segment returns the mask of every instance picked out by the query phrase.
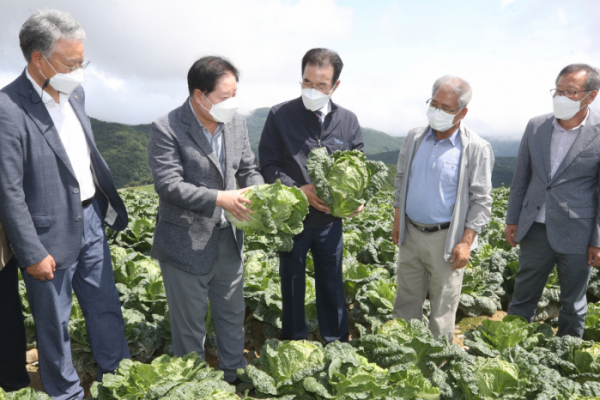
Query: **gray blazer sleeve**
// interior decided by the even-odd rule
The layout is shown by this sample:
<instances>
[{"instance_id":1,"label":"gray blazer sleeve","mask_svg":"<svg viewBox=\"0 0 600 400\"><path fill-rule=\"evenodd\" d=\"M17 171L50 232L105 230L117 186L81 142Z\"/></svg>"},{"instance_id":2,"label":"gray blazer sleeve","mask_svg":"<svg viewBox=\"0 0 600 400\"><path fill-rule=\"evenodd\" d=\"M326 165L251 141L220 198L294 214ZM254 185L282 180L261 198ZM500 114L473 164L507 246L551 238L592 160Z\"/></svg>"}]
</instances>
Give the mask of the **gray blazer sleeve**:
<instances>
[{"instance_id":1,"label":"gray blazer sleeve","mask_svg":"<svg viewBox=\"0 0 600 400\"><path fill-rule=\"evenodd\" d=\"M23 164L23 153L19 131L3 107L0 107L0 172L0 217L7 236L18 259L21 267L27 267L43 260L49 253L40 241L25 199L25 193L23 189L23 179L24 175Z\"/></svg>"},{"instance_id":2,"label":"gray blazer sleeve","mask_svg":"<svg viewBox=\"0 0 600 400\"><path fill-rule=\"evenodd\" d=\"M263 184L265 182L256 165L256 159L255 155L252 151L249 141L246 122L244 118L242 118L243 123L242 132L242 138L243 142L242 147L242 154L236 176L239 187L243 188L255 185Z\"/></svg>"},{"instance_id":3,"label":"gray blazer sleeve","mask_svg":"<svg viewBox=\"0 0 600 400\"><path fill-rule=\"evenodd\" d=\"M148 147L148 158L153 178L155 189L160 198L178 207L212 217L216 204L218 190L191 184L184 181L183 163L179 147L172 129L164 123L166 118L153 122Z\"/></svg>"},{"instance_id":4,"label":"gray blazer sleeve","mask_svg":"<svg viewBox=\"0 0 600 400\"><path fill-rule=\"evenodd\" d=\"M518 224L522 203L531 178L532 170L528 140L529 133L532 131L532 125L530 120L527 126L520 145L517 161L510 190L509 200L506 217L506 224Z\"/></svg>"}]
</instances>

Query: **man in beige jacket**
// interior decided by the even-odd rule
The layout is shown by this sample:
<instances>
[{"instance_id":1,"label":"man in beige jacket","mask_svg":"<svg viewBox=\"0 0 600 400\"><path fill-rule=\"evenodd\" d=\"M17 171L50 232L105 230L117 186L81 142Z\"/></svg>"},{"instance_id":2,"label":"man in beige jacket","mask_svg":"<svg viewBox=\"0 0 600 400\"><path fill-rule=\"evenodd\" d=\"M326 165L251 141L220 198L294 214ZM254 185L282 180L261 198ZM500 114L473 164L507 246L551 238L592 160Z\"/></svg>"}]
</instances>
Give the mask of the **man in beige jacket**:
<instances>
[{"instance_id":1,"label":"man in beige jacket","mask_svg":"<svg viewBox=\"0 0 600 400\"><path fill-rule=\"evenodd\" d=\"M464 125L462 121L468 112L467 106L471 98L471 86L459 77L445 76L438 79L434 84L427 114L429 122L428 126L411 130L407 136L400 151L397 168L395 200L395 218L392 234L393 241L401 247L397 273L397 296L395 301L393 317L407 319L422 319L422 308L425 298L429 294L431 309L429 327L435 337L446 335L452 342L456 313L461 291L463 270L469 259L471 250L477 246L476 237L489 222L491 211L491 174L494 162L494 156L490 144Z\"/></svg>"}]
</instances>

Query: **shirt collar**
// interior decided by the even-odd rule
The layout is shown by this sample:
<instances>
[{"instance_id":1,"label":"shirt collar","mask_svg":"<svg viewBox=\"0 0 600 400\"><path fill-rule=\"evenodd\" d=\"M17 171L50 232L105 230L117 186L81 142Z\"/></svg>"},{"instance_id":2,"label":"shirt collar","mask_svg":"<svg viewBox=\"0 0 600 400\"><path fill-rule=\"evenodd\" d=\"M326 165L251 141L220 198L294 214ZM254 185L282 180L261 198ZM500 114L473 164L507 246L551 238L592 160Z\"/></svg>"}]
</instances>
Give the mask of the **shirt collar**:
<instances>
[{"instance_id":1,"label":"shirt collar","mask_svg":"<svg viewBox=\"0 0 600 400\"><path fill-rule=\"evenodd\" d=\"M568 130L568 131L563 128L558 122L557 118L555 117L553 121L553 127L559 132L573 132L580 129L584 127L590 114L589 106L585 117L583 121L578 126Z\"/></svg>"},{"instance_id":2,"label":"shirt collar","mask_svg":"<svg viewBox=\"0 0 600 400\"><path fill-rule=\"evenodd\" d=\"M51 96L47 92L44 97L42 89L32 77L26 67L26 75L35 90L42 100L44 104L49 105L55 105L57 104ZM64 104L69 100L69 96L59 91L59 96L60 104Z\"/></svg>"},{"instance_id":3,"label":"shirt collar","mask_svg":"<svg viewBox=\"0 0 600 400\"><path fill-rule=\"evenodd\" d=\"M449 138L439 141L441 142L445 142L443 141L449 140L451 144L452 144L455 148L457 144L457 140L459 140L460 134L460 125L459 127ZM432 138L432 139L437 141L437 138L432 128L430 126L429 134L427 135L427 139Z\"/></svg>"}]
</instances>

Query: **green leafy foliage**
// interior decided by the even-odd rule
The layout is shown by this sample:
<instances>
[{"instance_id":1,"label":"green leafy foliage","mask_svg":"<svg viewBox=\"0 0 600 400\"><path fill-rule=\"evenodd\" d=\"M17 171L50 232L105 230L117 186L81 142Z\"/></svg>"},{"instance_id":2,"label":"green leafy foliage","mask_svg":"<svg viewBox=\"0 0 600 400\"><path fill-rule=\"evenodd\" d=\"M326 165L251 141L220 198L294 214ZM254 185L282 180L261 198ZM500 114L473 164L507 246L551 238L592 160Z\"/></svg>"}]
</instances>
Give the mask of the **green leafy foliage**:
<instances>
[{"instance_id":1,"label":"green leafy foliage","mask_svg":"<svg viewBox=\"0 0 600 400\"><path fill-rule=\"evenodd\" d=\"M367 160L365 154L358 150L346 151L335 151L330 157L326 148L317 148L310 152L307 161L308 172L316 187L317 196L328 205L332 215L342 218L352 215L360 205L365 203L373 197L381 188L387 175L387 167L381 162Z\"/></svg>"},{"instance_id":2,"label":"green leafy foliage","mask_svg":"<svg viewBox=\"0 0 600 400\"><path fill-rule=\"evenodd\" d=\"M248 207L253 213L249 215L250 221L239 220L228 211L224 212L229 221L238 228L250 232L254 232L279 239L277 250L286 252L291 250L293 245L292 237L302 232L304 219L308 213L308 201L305 195L299 188L283 186L278 179L275 184L264 184L253 187L241 196L252 201Z\"/></svg>"},{"instance_id":3,"label":"green leafy foliage","mask_svg":"<svg viewBox=\"0 0 600 400\"><path fill-rule=\"evenodd\" d=\"M519 316L509 315L504 317L502 321L485 320L474 330L470 330L466 332L466 336L465 345L469 346L470 350L480 355L495 357L501 351L518 345L526 350L530 350L544 343L546 339L552 337L554 334L549 324L542 324L538 322L531 323Z\"/></svg>"},{"instance_id":4,"label":"green leafy foliage","mask_svg":"<svg viewBox=\"0 0 600 400\"><path fill-rule=\"evenodd\" d=\"M588 308L587 315L585 321L585 327L583 337L583 339L588 340L592 340L600 343L600 303L592 304L588 304Z\"/></svg>"},{"instance_id":5,"label":"green leafy foliage","mask_svg":"<svg viewBox=\"0 0 600 400\"><path fill-rule=\"evenodd\" d=\"M51 397L46 394L42 392L35 391L34 389L27 387L29 388L24 388L17 391L6 393L0 387L0 400L51 400Z\"/></svg>"},{"instance_id":6,"label":"green leafy foliage","mask_svg":"<svg viewBox=\"0 0 600 400\"><path fill-rule=\"evenodd\" d=\"M211 368L193 352L181 358L164 355L155 359L151 364L145 364L129 360L122 361L114 374L105 374L101 383L95 382L91 389L93 397L100 400L109 399L168 399L172 400L179 399L205 398L211 395L219 395L217 391L234 394L236 389L222 380L223 376L223 371L215 371Z\"/></svg>"},{"instance_id":7,"label":"green leafy foliage","mask_svg":"<svg viewBox=\"0 0 600 400\"><path fill-rule=\"evenodd\" d=\"M392 318L393 307L396 294L396 283L388 279L382 278L370 281L359 289L356 295L356 306L350 312L351 317L355 320L361 322L367 322L371 324L380 324L389 320Z\"/></svg>"}]
</instances>

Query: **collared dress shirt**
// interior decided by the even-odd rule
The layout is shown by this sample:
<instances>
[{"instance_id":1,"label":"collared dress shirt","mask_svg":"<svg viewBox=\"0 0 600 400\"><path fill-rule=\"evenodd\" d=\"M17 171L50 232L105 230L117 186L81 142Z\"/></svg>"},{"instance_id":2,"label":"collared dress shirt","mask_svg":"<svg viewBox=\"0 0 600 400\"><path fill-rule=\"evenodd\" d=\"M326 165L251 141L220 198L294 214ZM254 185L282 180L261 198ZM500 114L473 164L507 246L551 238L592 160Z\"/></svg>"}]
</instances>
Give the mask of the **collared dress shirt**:
<instances>
[{"instance_id":1,"label":"collared dress shirt","mask_svg":"<svg viewBox=\"0 0 600 400\"><path fill-rule=\"evenodd\" d=\"M430 129L417 151L411 165L407 193L406 214L410 220L422 224L437 224L449 222L452 218L452 211L456 200L462 144L460 138L460 128L448 138L441 141L437 139L434 131Z\"/></svg>"},{"instance_id":2,"label":"collared dress shirt","mask_svg":"<svg viewBox=\"0 0 600 400\"><path fill-rule=\"evenodd\" d=\"M65 149L79 185L80 195L81 200L84 201L93 197L95 193L95 186L91 168L90 152L82 126L69 101L69 96L59 91L59 103L56 103L52 97L47 93L42 93L42 88L36 83L26 69L26 75L39 95L47 110L57 130L62 143Z\"/></svg>"},{"instance_id":3,"label":"collared dress shirt","mask_svg":"<svg viewBox=\"0 0 600 400\"><path fill-rule=\"evenodd\" d=\"M219 122L215 130L214 134L211 135L210 131L206 128L204 126L199 119L191 103L191 98L189 101L189 105L201 128L203 133L215 154L220 165L220 170L225 178L225 154L223 140L224 124ZM221 211L221 222L220 220L221 227L229 226L229 222L225 216L225 211L223 208Z\"/></svg>"},{"instance_id":4,"label":"collared dress shirt","mask_svg":"<svg viewBox=\"0 0 600 400\"><path fill-rule=\"evenodd\" d=\"M566 131L558 122L558 121L555 117L553 121L553 127L551 141L551 152L550 157L551 169L550 178L552 178L556 172L584 126L590 113L589 110L581 124L576 127ZM546 209L546 203L544 202L534 222L545 223Z\"/></svg>"}]
</instances>

